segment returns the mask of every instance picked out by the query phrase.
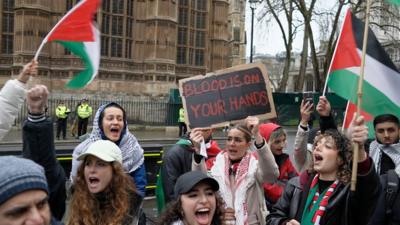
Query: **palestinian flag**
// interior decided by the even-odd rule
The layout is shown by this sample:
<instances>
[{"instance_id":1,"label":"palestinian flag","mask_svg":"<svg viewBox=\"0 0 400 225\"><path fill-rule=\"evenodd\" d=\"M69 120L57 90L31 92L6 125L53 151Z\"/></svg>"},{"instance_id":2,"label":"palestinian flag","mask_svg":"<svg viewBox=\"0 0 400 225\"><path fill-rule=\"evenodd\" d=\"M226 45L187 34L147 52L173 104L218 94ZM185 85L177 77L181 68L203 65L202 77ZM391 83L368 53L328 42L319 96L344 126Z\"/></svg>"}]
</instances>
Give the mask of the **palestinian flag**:
<instances>
[{"instance_id":1,"label":"palestinian flag","mask_svg":"<svg viewBox=\"0 0 400 225\"><path fill-rule=\"evenodd\" d=\"M400 0L387 0L388 2L393 4L400 5Z\"/></svg>"},{"instance_id":2,"label":"palestinian flag","mask_svg":"<svg viewBox=\"0 0 400 225\"><path fill-rule=\"evenodd\" d=\"M66 84L67 88L75 89L82 88L91 82L97 74L98 72L100 60L100 33L94 25L94 15L100 4L100 0L82 0L69 11L53 28L47 35L43 41L41 47L47 42L55 41L61 44L74 54L82 59L86 68ZM35 57L36 58L39 53L41 48L40 47Z\"/></svg>"},{"instance_id":3,"label":"palestinian flag","mask_svg":"<svg viewBox=\"0 0 400 225\"><path fill-rule=\"evenodd\" d=\"M369 29L364 76L362 102L361 108L364 115L368 115L367 119L371 120L376 116L382 114L389 113L400 116L400 96L397 91L400 86L400 75L392 61L377 40L371 29ZM360 70L364 27L364 23L356 17L348 9L331 64L328 81L328 87L338 95L350 101L350 104L357 104L357 96L358 82ZM347 116L351 121L354 114Z\"/></svg>"},{"instance_id":4,"label":"palestinian flag","mask_svg":"<svg viewBox=\"0 0 400 225\"><path fill-rule=\"evenodd\" d=\"M355 114L357 110L357 106L349 101L348 101L344 118L343 129L347 129L349 127L354 115ZM366 124L369 130L369 138L374 138L374 129L372 121L373 121L374 117L364 111L361 111L360 113L364 118L367 123Z\"/></svg>"}]
</instances>

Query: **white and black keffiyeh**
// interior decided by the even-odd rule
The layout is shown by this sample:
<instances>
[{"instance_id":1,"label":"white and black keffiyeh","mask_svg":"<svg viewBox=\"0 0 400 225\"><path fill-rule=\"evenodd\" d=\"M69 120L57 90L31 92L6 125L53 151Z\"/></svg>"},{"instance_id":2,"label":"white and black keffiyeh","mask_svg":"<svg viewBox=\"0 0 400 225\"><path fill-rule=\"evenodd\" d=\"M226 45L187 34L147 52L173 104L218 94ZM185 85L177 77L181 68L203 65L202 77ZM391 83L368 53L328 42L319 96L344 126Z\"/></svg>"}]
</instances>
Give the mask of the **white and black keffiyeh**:
<instances>
[{"instance_id":1,"label":"white and black keffiyeh","mask_svg":"<svg viewBox=\"0 0 400 225\"><path fill-rule=\"evenodd\" d=\"M125 170L129 173L134 171L143 164L144 160L143 150L136 138L132 133L130 133L126 125L123 132L122 131L123 136L118 145L121 150L123 161L123 166ZM96 113L95 117L93 121L93 128L89 138L84 141L77 146L74 150L73 155L73 159L71 171L71 180L76 176L80 163L77 159L79 155L85 152L91 143L103 139L102 132L99 126L99 118L102 111L112 103L108 103L99 107Z\"/></svg>"},{"instance_id":2,"label":"white and black keffiyeh","mask_svg":"<svg viewBox=\"0 0 400 225\"><path fill-rule=\"evenodd\" d=\"M370 145L370 149L369 154L372 159L373 159L376 170L378 174L380 174L381 160L382 151L383 152L389 156L395 165L400 165L400 143L393 144L389 145L385 145L378 143L375 139Z\"/></svg>"}]
</instances>

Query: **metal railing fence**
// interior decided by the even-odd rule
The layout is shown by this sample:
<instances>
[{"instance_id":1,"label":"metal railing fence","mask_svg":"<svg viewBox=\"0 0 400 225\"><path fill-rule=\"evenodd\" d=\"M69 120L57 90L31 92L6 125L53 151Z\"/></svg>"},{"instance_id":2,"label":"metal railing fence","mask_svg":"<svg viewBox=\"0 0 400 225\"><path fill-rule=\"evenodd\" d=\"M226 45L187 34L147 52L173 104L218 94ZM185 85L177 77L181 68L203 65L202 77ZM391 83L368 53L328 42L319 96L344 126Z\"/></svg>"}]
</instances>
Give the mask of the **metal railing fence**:
<instances>
[{"instance_id":1,"label":"metal railing fence","mask_svg":"<svg viewBox=\"0 0 400 225\"><path fill-rule=\"evenodd\" d=\"M170 103L164 100L154 100L146 99L142 100L112 99L93 98L88 100L89 105L93 108L93 114L89 120L89 124L91 125L96 112L99 106L108 102L115 102L121 105L125 109L129 125L130 124L150 125L157 126L173 126L177 125L178 113L180 105L175 103ZM76 116L75 111L77 106L81 100L80 98L69 97L56 97L48 99L47 114L55 119L55 110L59 103L63 102L71 111L67 122L72 123ZM15 121L15 126L20 126L27 116L27 105L23 104Z\"/></svg>"},{"instance_id":2,"label":"metal railing fence","mask_svg":"<svg viewBox=\"0 0 400 225\"><path fill-rule=\"evenodd\" d=\"M105 103L113 101L121 105L126 111L128 123L131 124L155 126L177 126L178 112L181 105L180 102L176 102L163 99L139 97L137 98L122 96L108 97L92 96L88 101L93 110L93 114L90 118L89 125L91 125L96 112L99 106ZM300 112L299 108L302 97L302 93L273 93L273 95L276 111L278 117L277 121L280 125L287 126L295 126L298 124L300 117ZM71 125L75 117L75 108L82 99L75 96L51 96L48 102L48 109L47 114L54 118L57 105L62 101L70 108L71 113L68 119ZM338 124L342 122L346 104L346 101L332 94L326 94L331 103L333 111ZM20 127L27 114L27 108L25 103L19 113L15 121L15 125ZM316 104L321 93L314 93L314 103ZM317 113L315 113L316 119L318 119Z\"/></svg>"}]
</instances>

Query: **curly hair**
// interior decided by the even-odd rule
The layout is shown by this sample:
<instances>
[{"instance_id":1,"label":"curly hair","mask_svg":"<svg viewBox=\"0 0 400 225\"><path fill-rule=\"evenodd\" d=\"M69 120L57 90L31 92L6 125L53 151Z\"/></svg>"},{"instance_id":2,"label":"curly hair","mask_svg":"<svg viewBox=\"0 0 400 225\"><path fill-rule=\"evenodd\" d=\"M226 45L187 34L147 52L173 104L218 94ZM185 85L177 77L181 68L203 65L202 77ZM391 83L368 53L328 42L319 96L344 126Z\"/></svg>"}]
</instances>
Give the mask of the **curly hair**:
<instances>
[{"instance_id":1,"label":"curly hair","mask_svg":"<svg viewBox=\"0 0 400 225\"><path fill-rule=\"evenodd\" d=\"M351 163L353 155L352 148L352 146L350 140L337 130L333 129L328 129L323 133L317 134L314 141L313 148L314 149L319 141L324 138L331 138L333 141L337 150L338 150L338 155L341 161L338 168L337 175L338 180L345 184L349 184L351 177Z\"/></svg>"},{"instance_id":2,"label":"curly hair","mask_svg":"<svg viewBox=\"0 0 400 225\"><path fill-rule=\"evenodd\" d=\"M169 204L168 205L165 210L160 217L160 218L157 223L159 225L169 225L178 220L183 220L182 210L182 205L180 195L177 200L174 201ZM223 216L223 212L225 207L225 203L218 191L213 193L215 193L216 201L216 210L213 217L211 224L213 225L217 224L221 224L221 217Z\"/></svg>"},{"instance_id":3,"label":"curly hair","mask_svg":"<svg viewBox=\"0 0 400 225\"><path fill-rule=\"evenodd\" d=\"M90 193L84 176L84 171L85 163L82 163L78 170L74 191L69 209L69 216L66 223L68 225L118 225L122 223L129 211L133 196L130 194L136 191L132 178L124 172L122 165L118 162L111 163L113 171L112 180L104 192L105 201L99 201L96 194Z\"/></svg>"}]
</instances>

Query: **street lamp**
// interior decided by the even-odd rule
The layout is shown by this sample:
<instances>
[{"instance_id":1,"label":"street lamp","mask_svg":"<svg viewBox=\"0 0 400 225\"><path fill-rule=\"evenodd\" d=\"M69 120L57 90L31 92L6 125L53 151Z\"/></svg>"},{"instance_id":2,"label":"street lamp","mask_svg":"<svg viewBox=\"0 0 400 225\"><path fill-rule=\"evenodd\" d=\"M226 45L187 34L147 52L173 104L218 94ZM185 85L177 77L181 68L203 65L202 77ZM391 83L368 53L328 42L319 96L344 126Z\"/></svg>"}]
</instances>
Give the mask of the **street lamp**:
<instances>
[{"instance_id":1,"label":"street lamp","mask_svg":"<svg viewBox=\"0 0 400 225\"><path fill-rule=\"evenodd\" d=\"M249 0L249 2L251 10L251 35L250 42L251 40L250 53L250 63L254 62L253 61L253 40L254 24L254 11L256 7L257 3L259 3L259 0Z\"/></svg>"}]
</instances>

